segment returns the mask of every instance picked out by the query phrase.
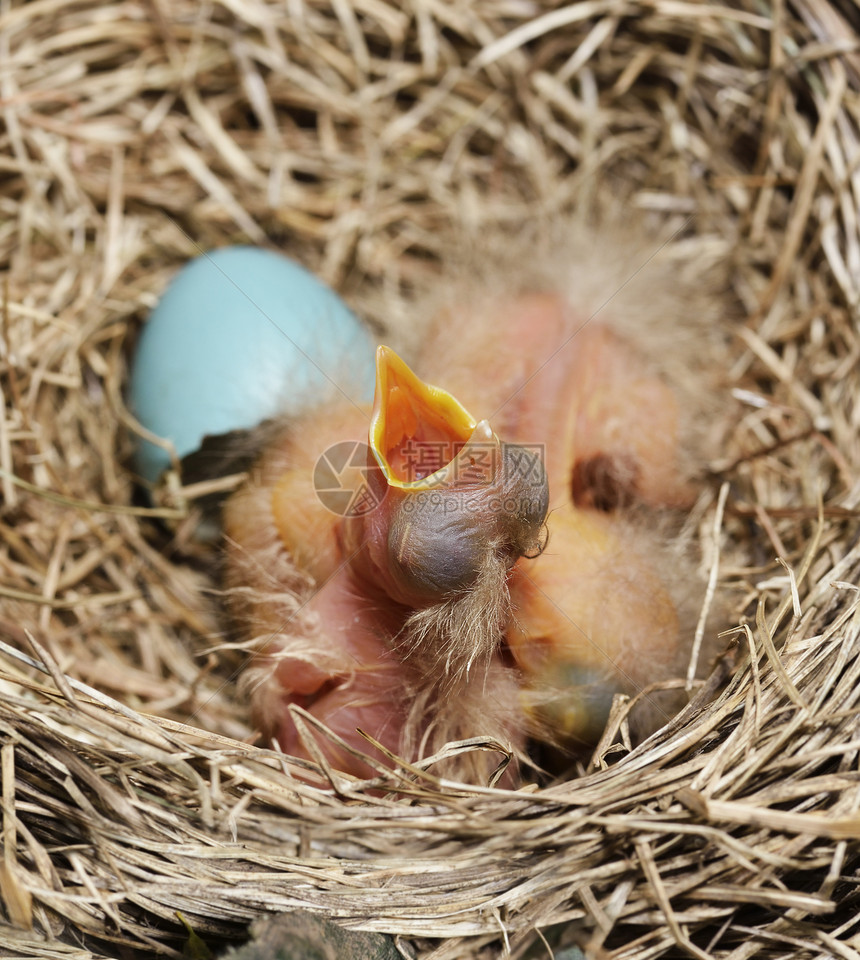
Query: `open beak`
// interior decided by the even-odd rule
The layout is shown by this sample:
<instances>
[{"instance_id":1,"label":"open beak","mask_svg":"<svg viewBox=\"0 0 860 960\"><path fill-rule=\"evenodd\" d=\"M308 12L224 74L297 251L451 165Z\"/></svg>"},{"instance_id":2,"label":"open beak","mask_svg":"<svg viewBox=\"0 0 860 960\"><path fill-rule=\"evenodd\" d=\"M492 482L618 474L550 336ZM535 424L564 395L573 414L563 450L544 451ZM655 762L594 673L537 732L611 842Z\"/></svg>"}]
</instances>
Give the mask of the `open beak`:
<instances>
[{"instance_id":1,"label":"open beak","mask_svg":"<svg viewBox=\"0 0 860 960\"><path fill-rule=\"evenodd\" d=\"M507 572L521 555L534 553L540 538L548 501L545 473L534 455L516 445L502 444L486 420L477 421L449 392L423 382L389 347L378 347L376 391L369 433L368 476L378 507L343 524L342 543L353 559L354 574L393 600L413 609L471 594L480 608L475 620L494 620L485 610L505 606ZM485 639L491 645L498 643L498 624L488 626ZM488 589L477 590L479 579ZM491 593L497 604L487 601Z\"/></svg>"},{"instance_id":2,"label":"open beak","mask_svg":"<svg viewBox=\"0 0 860 960\"><path fill-rule=\"evenodd\" d=\"M477 422L465 408L447 391L423 382L392 349L379 345L376 356L376 390L369 436L370 448L390 487L416 491L438 487L450 479L452 465L470 442L488 443L495 439L487 421Z\"/></svg>"}]
</instances>

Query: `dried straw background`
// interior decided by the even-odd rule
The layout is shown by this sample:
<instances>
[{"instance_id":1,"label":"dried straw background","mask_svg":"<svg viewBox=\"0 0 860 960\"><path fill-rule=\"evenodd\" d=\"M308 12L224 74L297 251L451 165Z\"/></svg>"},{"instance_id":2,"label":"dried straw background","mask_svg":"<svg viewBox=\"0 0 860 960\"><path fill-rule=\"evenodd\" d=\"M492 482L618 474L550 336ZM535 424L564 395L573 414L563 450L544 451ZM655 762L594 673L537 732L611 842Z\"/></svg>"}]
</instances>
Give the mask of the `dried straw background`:
<instances>
[{"instance_id":1,"label":"dried straw background","mask_svg":"<svg viewBox=\"0 0 860 960\"><path fill-rule=\"evenodd\" d=\"M593 0L565 7L533 0L292 0L0 1L0 259L2 263L0 588L3 860L0 869L3 957L180 956L178 910L214 946L262 913L298 906L325 912L352 926L413 937L420 957L550 956L537 931L567 921L591 958L860 957L858 906L860 637L855 609L860 562L857 543L860 247L860 59L857 9L848 0L714 4L664 0ZM747 400L713 487L729 481L723 511L714 500L700 523L723 546L718 585L748 617L733 681L711 710L692 709L648 745L584 779L529 793L461 789L416 773L389 776L414 802L395 801L346 783L321 791L296 783L275 755L239 742L249 732L229 680L237 663L203 654L220 629L210 591L215 553L192 542L193 512L180 496L176 532L166 536L135 500L121 397L133 335L175 268L201 248L248 240L294 253L377 322L405 315L412 290L438 269L448 227L499 228L588 207L603 182L625 185L632 208L662 214L707 255L724 259L741 313L729 377Z\"/></svg>"}]
</instances>

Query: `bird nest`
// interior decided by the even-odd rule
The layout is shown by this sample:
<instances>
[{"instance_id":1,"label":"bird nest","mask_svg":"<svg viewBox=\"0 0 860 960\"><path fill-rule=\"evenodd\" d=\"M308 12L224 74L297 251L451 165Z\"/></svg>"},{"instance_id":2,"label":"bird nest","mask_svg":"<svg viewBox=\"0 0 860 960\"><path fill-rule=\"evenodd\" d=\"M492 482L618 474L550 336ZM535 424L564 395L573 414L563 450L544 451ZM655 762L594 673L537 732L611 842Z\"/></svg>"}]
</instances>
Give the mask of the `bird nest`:
<instances>
[{"instance_id":1,"label":"bird nest","mask_svg":"<svg viewBox=\"0 0 860 960\"><path fill-rule=\"evenodd\" d=\"M577 943L588 958L860 957L860 814L858 444L860 245L860 60L857 9L846 0L720 3L602 0L564 6L539 0L391 3L387 0L7 1L0 6L2 264L0 470L0 695L3 855L0 871L4 957L181 956L189 928L213 949L238 938L255 917L300 908L360 930L387 932L421 958L544 957ZM404 329L413 299L443 268L450 231L502 232L591 210L610 189L632 213L661 222L698 257L726 266L732 353L722 381L738 412L693 522L700 532L708 590L737 626L712 678L677 718L638 748L626 746L622 704L581 777L515 790L453 783L367 747L379 777L361 782L322 768L322 780L307 783L280 754L256 745L234 682L242 659L219 645L218 548L195 540L198 498L211 487L174 487L171 502L153 507L135 487L123 390L136 331L177 267L202 249L244 241L284 250L315 270L373 324ZM487 740L449 749L498 749Z\"/></svg>"}]
</instances>

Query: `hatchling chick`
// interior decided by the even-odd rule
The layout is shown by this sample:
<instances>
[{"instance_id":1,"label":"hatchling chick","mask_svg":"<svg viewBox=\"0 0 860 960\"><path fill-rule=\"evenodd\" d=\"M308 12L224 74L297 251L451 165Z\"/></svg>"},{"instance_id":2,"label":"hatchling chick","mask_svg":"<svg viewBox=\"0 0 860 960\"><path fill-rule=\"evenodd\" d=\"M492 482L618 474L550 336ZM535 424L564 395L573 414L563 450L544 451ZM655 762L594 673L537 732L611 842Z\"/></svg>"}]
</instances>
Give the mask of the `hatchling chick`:
<instances>
[{"instance_id":1,"label":"hatchling chick","mask_svg":"<svg viewBox=\"0 0 860 960\"><path fill-rule=\"evenodd\" d=\"M358 754L374 753L362 731L408 761L430 755L449 741L483 736L505 744L521 765L528 763L528 742L541 739L562 755L585 751L598 739L615 693L633 694L686 670L690 619L701 590L689 566L667 542L667 516L682 516L695 500L697 449L689 383L663 357L691 335L684 311L700 309L691 291L674 289L671 266L641 289L626 289L628 261L602 259L601 245L586 241L574 246L574 260L441 302L409 366L389 347L377 348L375 400L369 410L333 398L275 430L245 485L225 507L227 585L243 641L254 653L244 678L259 730L289 755L313 757L313 749L296 724L294 705L322 721L346 747L320 740L327 762L352 775L367 777L372 769ZM486 780L498 760L491 754L471 751L443 768L446 774ZM347 497L339 507L320 495L320 462L341 475ZM645 734L670 716L646 696L638 731ZM646 262L647 248L633 245L629 262Z\"/></svg>"}]
</instances>

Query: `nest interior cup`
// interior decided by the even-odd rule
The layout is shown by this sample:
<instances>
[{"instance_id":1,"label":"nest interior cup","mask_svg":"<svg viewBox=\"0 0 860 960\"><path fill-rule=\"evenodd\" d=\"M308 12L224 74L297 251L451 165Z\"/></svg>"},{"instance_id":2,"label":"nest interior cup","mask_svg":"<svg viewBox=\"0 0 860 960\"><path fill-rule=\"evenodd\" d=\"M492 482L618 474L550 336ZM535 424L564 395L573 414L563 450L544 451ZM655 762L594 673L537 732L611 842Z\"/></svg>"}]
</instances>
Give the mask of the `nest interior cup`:
<instances>
[{"instance_id":1,"label":"nest interior cup","mask_svg":"<svg viewBox=\"0 0 860 960\"><path fill-rule=\"evenodd\" d=\"M857 955L858 752L857 520L860 258L857 211L860 67L857 7L842 0L757 3L393 4L384 0L138 4L74 0L57 5L11 2L0 7L2 182L0 353L0 704L4 855L0 873L0 941L12 957L180 956L191 932L215 952L265 914L301 909L366 932L396 935L427 960L558 955L621 958ZM339 776L311 751L297 764L258 744L235 680L242 663L219 617L217 548L194 540L195 500L174 489L169 500L140 507L125 398L133 344L176 273L202 250L246 245L283 252L335 292L353 314L405 345L418 343L424 311L445 302L438 280L481 281L478 253L499 273L505 248L554 251L561 224L603 221L652 228L670 277L689 273L716 284L720 318L708 324L729 347L715 406L732 419L685 526L709 594L738 628L732 653L679 717L635 749L626 740L622 707L580 776L521 790L449 782L369 749L371 781ZM449 750L504 750L488 736ZM326 734L298 710L309 743ZM648 278L658 262L646 257L628 272Z\"/></svg>"}]
</instances>

